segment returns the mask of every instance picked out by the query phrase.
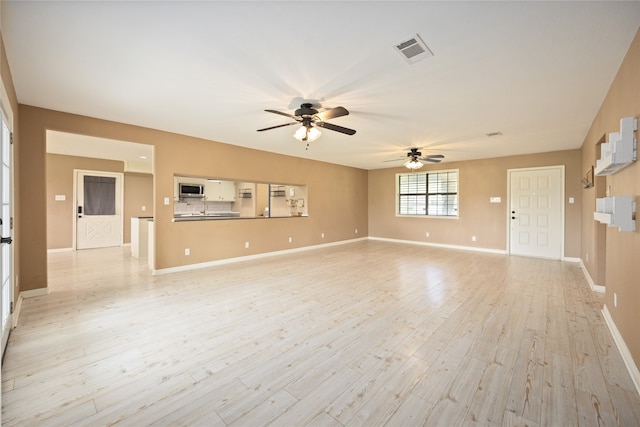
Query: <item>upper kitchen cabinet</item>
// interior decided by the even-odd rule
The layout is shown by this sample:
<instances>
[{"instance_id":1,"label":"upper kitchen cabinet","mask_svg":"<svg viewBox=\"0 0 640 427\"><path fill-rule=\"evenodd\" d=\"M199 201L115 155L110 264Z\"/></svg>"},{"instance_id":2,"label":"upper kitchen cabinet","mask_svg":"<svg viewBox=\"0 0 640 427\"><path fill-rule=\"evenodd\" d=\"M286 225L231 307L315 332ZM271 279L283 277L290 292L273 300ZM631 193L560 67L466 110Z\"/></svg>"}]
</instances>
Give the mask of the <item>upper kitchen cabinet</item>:
<instances>
[{"instance_id":1,"label":"upper kitchen cabinet","mask_svg":"<svg viewBox=\"0 0 640 427\"><path fill-rule=\"evenodd\" d=\"M236 182L232 181L218 180L207 180L204 191L206 200L211 201L232 202L236 200Z\"/></svg>"}]
</instances>

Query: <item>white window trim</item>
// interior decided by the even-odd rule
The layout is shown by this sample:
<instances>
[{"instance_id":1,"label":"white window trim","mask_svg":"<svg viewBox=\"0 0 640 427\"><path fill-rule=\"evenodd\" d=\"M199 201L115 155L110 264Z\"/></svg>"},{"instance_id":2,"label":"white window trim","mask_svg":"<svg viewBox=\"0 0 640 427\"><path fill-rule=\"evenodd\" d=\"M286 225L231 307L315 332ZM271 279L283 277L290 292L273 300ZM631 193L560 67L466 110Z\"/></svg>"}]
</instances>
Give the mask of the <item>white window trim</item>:
<instances>
[{"instance_id":1,"label":"white window trim","mask_svg":"<svg viewBox=\"0 0 640 427\"><path fill-rule=\"evenodd\" d=\"M395 180L394 184L395 190L395 216L405 218L416 218L439 219L443 219L458 220L460 217L460 176L459 169L445 169L443 170L435 170L415 172L404 172L395 174ZM399 214L399 177L406 175L413 175L435 173L444 173L446 172L456 172L458 179L458 188L457 192L458 200L458 204L457 215L453 216L431 215L423 214L425 215L417 215Z\"/></svg>"}]
</instances>

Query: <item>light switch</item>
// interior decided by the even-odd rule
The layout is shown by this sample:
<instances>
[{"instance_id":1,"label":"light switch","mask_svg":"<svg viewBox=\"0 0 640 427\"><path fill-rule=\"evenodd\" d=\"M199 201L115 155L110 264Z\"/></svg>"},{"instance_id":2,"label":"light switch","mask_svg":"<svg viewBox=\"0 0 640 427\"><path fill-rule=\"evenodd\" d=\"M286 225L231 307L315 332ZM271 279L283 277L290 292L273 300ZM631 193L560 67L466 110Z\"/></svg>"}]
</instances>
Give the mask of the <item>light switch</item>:
<instances>
[{"instance_id":1,"label":"light switch","mask_svg":"<svg viewBox=\"0 0 640 427\"><path fill-rule=\"evenodd\" d=\"M55 201L65 201L66 199L66 195L55 195Z\"/></svg>"},{"instance_id":2,"label":"light switch","mask_svg":"<svg viewBox=\"0 0 640 427\"><path fill-rule=\"evenodd\" d=\"M490 203L501 203L501 197L490 197Z\"/></svg>"},{"instance_id":3,"label":"light switch","mask_svg":"<svg viewBox=\"0 0 640 427\"><path fill-rule=\"evenodd\" d=\"M169 199L170 198L166 197L164 199L164 205L169 205L170 203Z\"/></svg>"},{"instance_id":4,"label":"light switch","mask_svg":"<svg viewBox=\"0 0 640 427\"><path fill-rule=\"evenodd\" d=\"M569 197L569 204L573 204L575 201L574 197Z\"/></svg>"}]
</instances>

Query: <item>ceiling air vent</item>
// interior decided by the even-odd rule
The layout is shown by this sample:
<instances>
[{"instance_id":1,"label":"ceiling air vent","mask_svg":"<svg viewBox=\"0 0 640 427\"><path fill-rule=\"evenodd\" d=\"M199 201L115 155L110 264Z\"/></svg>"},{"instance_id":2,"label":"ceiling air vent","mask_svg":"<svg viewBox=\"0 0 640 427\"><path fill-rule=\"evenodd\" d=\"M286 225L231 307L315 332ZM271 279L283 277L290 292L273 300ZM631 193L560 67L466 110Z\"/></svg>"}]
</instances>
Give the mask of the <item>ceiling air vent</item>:
<instances>
[{"instance_id":1,"label":"ceiling air vent","mask_svg":"<svg viewBox=\"0 0 640 427\"><path fill-rule=\"evenodd\" d=\"M415 36L394 46L395 48L407 62L414 63L428 57L433 56L433 54L431 51L422 40L417 33Z\"/></svg>"}]
</instances>

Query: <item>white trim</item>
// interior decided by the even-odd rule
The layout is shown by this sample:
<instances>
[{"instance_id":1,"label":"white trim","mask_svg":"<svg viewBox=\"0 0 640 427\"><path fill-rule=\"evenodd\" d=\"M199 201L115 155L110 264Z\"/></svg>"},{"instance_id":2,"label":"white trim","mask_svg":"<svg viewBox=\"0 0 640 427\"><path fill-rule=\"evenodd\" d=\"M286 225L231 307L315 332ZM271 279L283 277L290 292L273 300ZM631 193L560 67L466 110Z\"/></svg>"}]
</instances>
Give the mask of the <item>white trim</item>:
<instances>
[{"instance_id":1,"label":"white trim","mask_svg":"<svg viewBox=\"0 0 640 427\"><path fill-rule=\"evenodd\" d=\"M74 251L74 248L56 248L52 249L48 249L47 252L49 254L51 253L66 252Z\"/></svg>"},{"instance_id":2,"label":"white trim","mask_svg":"<svg viewBox=\"0 0 640 427\"><path fill-rule=\"evenodd\" d=\"M48 287L43 287L45 288L39 288L20 292L20 297L23 298L29 298L47 295L51 292L50 291Z\"/></svg>"},{"instance_id":3,"label":"white trim","mask_svg":"<svg viewBox=\"0 0 640 427\"><path fill-rule=\"evenodd\" d=\"M525 168L519 168L507 169L507 195L506 212L507 216L506 229L506 253L511 254L511 183L511 172L518 171L531 171L549 169L560 169L561 175L560 192L561 190L560 201L561 216L560 225L561 229L560 254L560 258L549 258L564 260L565 240L565 165L551 165L549 166L545 166Z\"/></svg>"},{"instance_id":4,"label":"white trim","mask_svg":"<svg viewBox=\"0 0 640 427\"><path fill-rule=\"evenodd\" d=\"M597 285L593 280L590 275L587 269L582 260L581 258L579 261L579 265L582 270L591 290L595 292L601 293L605 293L606 287L601 285Z\"/></svg>"},{"instance_id":5,"label":"white trim","mask_svg":"<svg viewBox=\"0 0 640 427\"><path fill-rule=\"evenodd\" d=\"M15 328L17 325L19 317L21 311L22 303L25 298L30 298L39 296L48 295L50 291L49 292L49 288L40 288L36 289L20 292L14 308L12 323L12 328Z\"/></svg>"},{"instance_id":6,"label":"white trim","mask_svg":"<svg viewBox=\"0 0 640 427\"><path fill-rule=\"evenodd\" d=\"M581 259L580 258L572 257L564 257L564 255L561 259L562 261L576 263L580 263L581 261Z\"/></svg>"},{"instance_id":7,"label":"white trim","mask_svg":"<svg viewBox=\"0 0 640 427\"><path fill-rule=\"evenodd\" d=\"M372 240L399 243L410 244L424 246L431 246L435 247L452 249L472 251L488 253L501 254L507 254L507 250L494 249L478 247L461 246L457 245L444 244L425 242L407 240L393 239L390 238L372 237L371 236L367 239Z\"/></svg>"},{"instance_id":8,"label":"white trim","mask_svg":"<svg viewBox=\"0 0 640 427\"><path fill-rule=\"evenodd\" d=\"M640 371L634 362L633 357L617 327L614 322L608 309L605 303L602 311L604 319L620 353L639 395L640 395Z\"/></svg>"},{"instance_id":9,"label":"white trim","mask_svg":"<svg viewBox=\"0 0 640 427\"><path fill-rule=\"evenodd\" d=\"M364 238L360 238L303 247L278 251L269 252L253 255L229 258L201 263L184 265L180 266L161 269L152 269L152 275L159 275L177 272L187 271L215 266L252 260L281 255L295 253L346 244L366 240L368 239L365 236Z\"/></svg>"}]
</instances>

